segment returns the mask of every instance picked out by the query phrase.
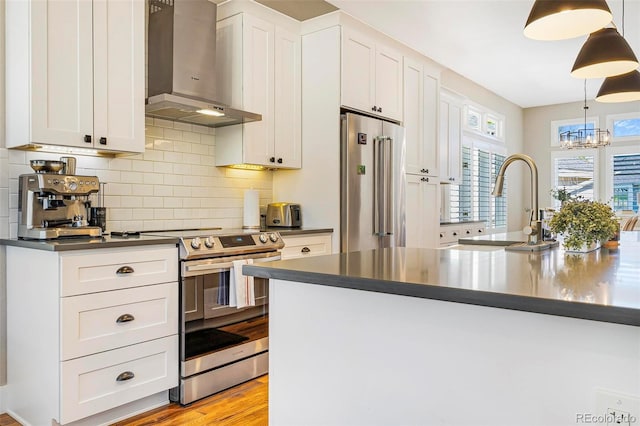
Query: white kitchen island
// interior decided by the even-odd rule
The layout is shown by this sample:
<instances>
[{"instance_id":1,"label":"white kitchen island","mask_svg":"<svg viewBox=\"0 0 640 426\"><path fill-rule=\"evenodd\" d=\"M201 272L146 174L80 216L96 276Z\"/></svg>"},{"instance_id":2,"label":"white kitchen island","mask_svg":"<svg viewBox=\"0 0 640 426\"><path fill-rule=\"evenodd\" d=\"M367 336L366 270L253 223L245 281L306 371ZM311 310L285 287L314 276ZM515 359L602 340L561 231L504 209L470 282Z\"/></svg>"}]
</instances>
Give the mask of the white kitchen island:
<instances>
[{"instance_id":1,"label":"white kitchen island","mask_svg":"<svg viewBox=\"0 0 640 426\"><path fill-rule=\"evenodd\" d=\"M616 395L625 396L617 408L637 416L640 411L640 398L640 245L625 241L616 255L605 250L577 257L568 256L560 249L535 254L499 251L388 249L342 254L244 267L245 273L270 279L270 361L269 418L272 425L573 425L605 415Z\"/></svg>"}]
</instances>

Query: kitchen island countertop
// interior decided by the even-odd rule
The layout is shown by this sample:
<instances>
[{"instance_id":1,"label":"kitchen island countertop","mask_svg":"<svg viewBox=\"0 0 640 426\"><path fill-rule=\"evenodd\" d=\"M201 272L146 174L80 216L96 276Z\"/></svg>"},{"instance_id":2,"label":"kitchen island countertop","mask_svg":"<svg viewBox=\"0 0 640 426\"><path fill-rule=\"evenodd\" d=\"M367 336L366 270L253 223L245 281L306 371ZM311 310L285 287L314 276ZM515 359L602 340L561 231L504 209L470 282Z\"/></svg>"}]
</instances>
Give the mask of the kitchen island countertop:
<instances>
[{"instance_id":1,"label":"kitchen island countertop","mask_svg":"<svg viewBox=\"0 0 640 426\"><path fill-rule=\"evenodd\" d=\"M569 254L560 249L553 249L537 253L511 252L502 250L482 251L450 249L446 250L399 248L380 249L274 262L267 264L244 266L243 273L259 277L405 296L454 302L630 325L640 327L640 232L623 233L620 249L616 252L603 249L585 254Z\"/></svg>"}]
</instances>

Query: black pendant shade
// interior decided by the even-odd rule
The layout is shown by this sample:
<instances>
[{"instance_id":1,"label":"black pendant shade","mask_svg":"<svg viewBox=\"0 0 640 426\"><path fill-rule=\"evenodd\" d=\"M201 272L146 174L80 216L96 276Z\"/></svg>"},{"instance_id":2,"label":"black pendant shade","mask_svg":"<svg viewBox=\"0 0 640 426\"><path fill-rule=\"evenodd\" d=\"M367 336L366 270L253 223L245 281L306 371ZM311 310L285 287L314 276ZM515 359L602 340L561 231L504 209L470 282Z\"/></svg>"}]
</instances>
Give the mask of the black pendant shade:
<instances>
[{"instance_id":1,"label":"black pendant shade","mask_svg":"<svg viewBox=\"0 0 640 426\"><path fill-rule=\"evenodd\" d=\"M600 78L613 76L627 73L637 68L639 64L634 52L626 41L618 32L615 28L609 27L598 30L591 34L581 49L577 57L571 72L572 76L578 78Z\"/></svg>"},{"instance_id":2,"label":"black pendant shade","mask_svg":"<svg viewBox=\"0 0 640 426\"><path fill-rule=\"evenodd\" d=\"M596 101L606 103L640 101L640 73L637 69L631 72L621 75L606 78L603 83L596 97Z\"/></svg>"},{"instance_id":3,"label":"black pendant shade","mask_svg":"<svg viewBox=\"0 0 640 426\"><path fill-rule=\"evenodd\" d=\"M524 35L529 38L537 40L559 40L572 38L591 33L605 26L611 22L613 17L605 0L588 0L576 1L554 0L536 0L532 8L524 29Z\"/></svg>"}]
</instances>

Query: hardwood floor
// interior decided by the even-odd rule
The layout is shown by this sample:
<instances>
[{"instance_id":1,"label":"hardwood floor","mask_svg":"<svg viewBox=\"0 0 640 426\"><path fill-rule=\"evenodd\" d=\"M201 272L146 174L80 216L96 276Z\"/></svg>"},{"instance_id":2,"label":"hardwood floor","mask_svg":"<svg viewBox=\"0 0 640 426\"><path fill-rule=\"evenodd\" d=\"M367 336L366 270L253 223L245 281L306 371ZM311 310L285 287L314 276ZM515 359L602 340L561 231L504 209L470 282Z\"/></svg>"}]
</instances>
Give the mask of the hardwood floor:
<instances>
[{"instance_id":1,"label":"hardwood floor","mask_svg":"<svg viewBox=\"0 0 640 426\"><path fill-rule=\"evenodd\" d=\"M187 425L192 426L218 425L223 426L260 426L268 424L268 374L196 402L187 407L182 407L178 404L170 404L114 424L113 426L145 426L149 425L170 426ZM20 424L7 415L3 413L0 417L0 426L20 426Z\"/></svg>"}]
</instances>

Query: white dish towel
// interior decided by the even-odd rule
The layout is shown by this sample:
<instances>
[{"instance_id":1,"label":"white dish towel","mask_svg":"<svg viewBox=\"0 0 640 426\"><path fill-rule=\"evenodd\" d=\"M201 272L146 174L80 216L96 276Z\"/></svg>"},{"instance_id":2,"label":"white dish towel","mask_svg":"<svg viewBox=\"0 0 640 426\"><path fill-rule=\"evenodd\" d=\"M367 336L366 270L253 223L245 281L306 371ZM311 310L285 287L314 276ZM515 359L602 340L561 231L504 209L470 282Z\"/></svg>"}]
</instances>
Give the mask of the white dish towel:
<instances>
[{"instance_id":1,"label":"white dish towel","mask_svg":"<svg viewBox=\"0 0 640 426\"><path fill-rule=\"evenodd\" d=\"M230 281L229 285L230 289L229 293L229 307L237 306L238 309L250 306L255 306L254 276L246 276L242 274L242 265L253 264L253 259L245 259L233 261L233 265L230 271Z\"/></svg>"}]
</instances>

